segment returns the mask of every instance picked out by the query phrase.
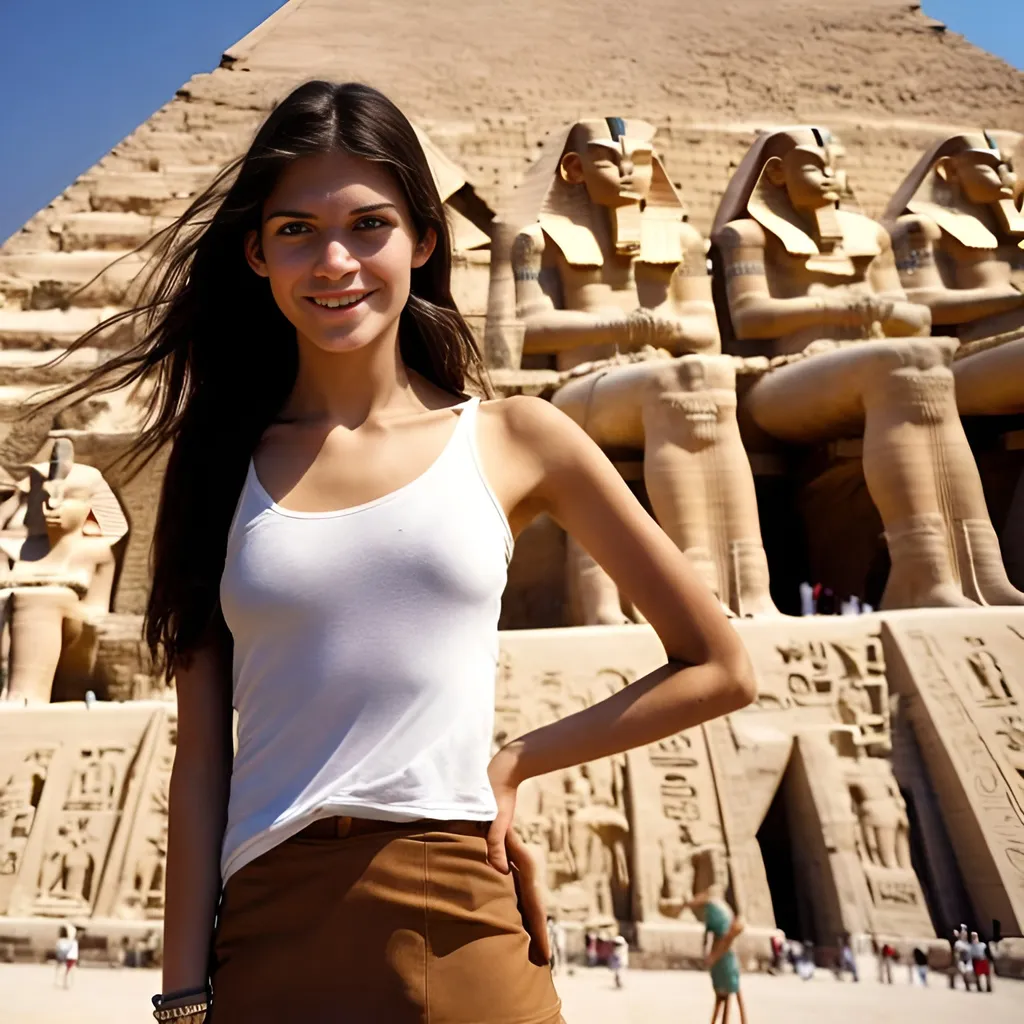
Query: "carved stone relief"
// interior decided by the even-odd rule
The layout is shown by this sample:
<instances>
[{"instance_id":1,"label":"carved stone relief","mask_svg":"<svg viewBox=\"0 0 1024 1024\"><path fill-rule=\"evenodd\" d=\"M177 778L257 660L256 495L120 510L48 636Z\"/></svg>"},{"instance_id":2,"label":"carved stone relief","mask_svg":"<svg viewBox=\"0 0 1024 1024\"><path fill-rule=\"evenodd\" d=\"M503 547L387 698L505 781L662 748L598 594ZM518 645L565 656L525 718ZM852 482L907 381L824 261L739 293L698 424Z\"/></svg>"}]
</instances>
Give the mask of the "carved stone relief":
<instances>
[{"instance_id":1,"label":"carved stone relief","mask_svg":"<svg viewBox=\"0 0 1024 1024\"><path fill-rule=\"evenodd\" d=\"M1024 689L1024 612L993 608L971 614L969 623L935 612L905 613L886 622L883 635L892 669L889 677L909 706L909 716L949 830L962 877L980 916L1001 920L1005 934L1017 934L1024 924L1024 739L1019 708Z\"/></svg>"}]
</instances>

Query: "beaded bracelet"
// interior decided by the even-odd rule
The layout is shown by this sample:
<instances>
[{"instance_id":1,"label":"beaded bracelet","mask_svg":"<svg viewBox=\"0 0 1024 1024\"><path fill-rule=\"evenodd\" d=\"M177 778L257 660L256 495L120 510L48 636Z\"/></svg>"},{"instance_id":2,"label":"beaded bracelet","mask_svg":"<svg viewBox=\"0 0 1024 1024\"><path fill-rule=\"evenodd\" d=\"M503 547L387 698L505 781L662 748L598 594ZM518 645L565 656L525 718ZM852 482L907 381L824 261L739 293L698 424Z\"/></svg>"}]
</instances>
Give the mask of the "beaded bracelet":
<instances>
[{"instance_id":1,"label":"beaded bracelet","mask_svg":"<svg viewBox=\"0 0 1024 1024\"><path fill-rule=\"evenodd\" d=\"M154 1007L153 1015L156 1021L161 1022L173 1021L177 1024L202 1024L209 1007L209 998L206 988L193 991L154 996L152 1000ZM184 1003L174 1006L166 1006L165 1004L179 999L185 999Z\"/></svg>"}]
</instances>

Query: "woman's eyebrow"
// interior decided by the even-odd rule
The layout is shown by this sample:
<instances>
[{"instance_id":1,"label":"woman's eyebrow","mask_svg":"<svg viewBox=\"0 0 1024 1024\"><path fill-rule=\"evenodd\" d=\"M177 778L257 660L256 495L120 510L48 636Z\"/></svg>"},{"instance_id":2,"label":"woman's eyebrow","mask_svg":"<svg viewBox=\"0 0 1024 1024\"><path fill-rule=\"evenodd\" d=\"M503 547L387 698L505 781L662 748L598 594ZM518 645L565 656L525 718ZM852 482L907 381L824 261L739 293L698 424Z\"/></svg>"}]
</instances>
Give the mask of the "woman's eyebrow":
<instances>
[{"instance_id":1,"label":"woman's eyebrow","mask_svg":"<svg viewBox=\"0 0 1024 1024\"><path fill-rule=\"evenodd\" d=\"M314 220L318 217L313 213L295 210L276 210L267 215L264 221L268 222L276 218L285 218ZM360 215L385 209L397 209L394 203L384 202L370 204L355 208L350 211L350 215Z\"/></svg>"},{"instance_id":2,"label":"woman's eyebrow","mask_svg":"<svg viewBox=\"0 0 1024 1024\"><path fill-rule=\"evenodd\" d=\"M284 217L298 219L306 219L310 220L317 219L315 214L307 212L291 210L276 210L265 217L266 222L276 218Z\"/></svg>"},{"instance_id":3,"label":"woman's eyebrow","mask_svg":"<svg viewBox=\"0 0 1024 1024\"><path fill-rule=\"evenodd\" d=\"M364 214L385 209L397 209L394 203L386 202L371 204L352 209L351 214L356 215Z\"/></svg>"}]
</instances>

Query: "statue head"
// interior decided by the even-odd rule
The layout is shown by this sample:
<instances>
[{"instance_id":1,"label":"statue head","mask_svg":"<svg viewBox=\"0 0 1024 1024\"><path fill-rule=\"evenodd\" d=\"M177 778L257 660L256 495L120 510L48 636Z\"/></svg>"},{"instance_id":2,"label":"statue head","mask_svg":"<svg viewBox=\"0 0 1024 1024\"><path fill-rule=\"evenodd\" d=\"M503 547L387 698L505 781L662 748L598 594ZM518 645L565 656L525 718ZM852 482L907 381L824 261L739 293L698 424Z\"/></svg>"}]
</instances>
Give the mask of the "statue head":
<instances>
[{"instance_id":1,"label":"statue head","mask_svg":"<svg viewBox=\"0 0 1024 1024\"><path fill-rule=\"evenodd\" d=\"M848 191L845 175L837 166L843 150L827 129L814 126L800 126L763 132L755 141L732 178L716 214L712 236L729 222L751 216L758 220L759 208L777 209L781 207L812 216L819 210L836 207Z\"/></svg>"},{"instance_id":2,"label":"statue head","mask_svg":"<svg viewBox=\"0 0 1024 1024\"><path fill-rule=\"evenodd\" d=\"M72 442L67 437L58 437L54 441L48 463L32 466L32 472L42 477L42 514L47 532L51 537L77 533L108 538L112 544L128 533L128 524L118 500L98 469L75 462Z\"/></svg>"},{"instance_id":3,"label":"statue head","mask_svg":"<svg viewBox=\"0 0 1024 1024\"><path fill-rule=\"evenodd\" d=\"M644 122L628 121L618 117L579 121L571 130L559 164L559 175L567 184L584 187L591 202L600 206L614 208L644 201L650 193L654 170L654 149ZM630 128L635 134L626 134Z\"/></svg>"},{"instance_id":4,"label":"statue head","mask_svg":"<svg viewBox=\"0 0 1024 1024\"><path fill-rule=\"evenodd\" d=\"M827 129L813 126L800 126L764 132L757 138L733 176L716 213L711 235L715 243L730 222L752 218L769 234L775 237L791 255L807 258L809 269L846 278L857 273L852 257L873 258L880 253L877 224L844 207L852 198L845 173L838 167L843 150Z\"/></svg>"},{"instance_id":5,"label":"statue head","mask_svg":"<svg viewBox=\"0 0 1024 1024\"><path fill-rule=\"evenodd\" d=\"M948 136L939 140L926 151L897 190L885 211L884 220L893 221L907 212L929 216L948 232L970 247L992 247L996 241L987 227L978 222L979 208L992 207L998 212L1000 224L1014 234L1024 233L1024 223L1014 223L1014 204L1019 188L1014 162L1013 145L1019 138L1016 133L983 131Z\"/></svg>"},{"instance_id":6,"label":"statue head","mask_svg":"<svg viewBox=\"0 0 1024 1024\"><path fill-rule=\"evenodd\" d=\"M617 251L654 263L678 263L682 258L679 225L685 217L684 207L654 148L655 126L641 120L608 117L582 120L563 127L547 137L538 158L511 195L503 219L518 231L538 221L571 265L602 266L605 257L595 236L598 216L611 226L612 241Z\"/></svg>"}]
</instances>

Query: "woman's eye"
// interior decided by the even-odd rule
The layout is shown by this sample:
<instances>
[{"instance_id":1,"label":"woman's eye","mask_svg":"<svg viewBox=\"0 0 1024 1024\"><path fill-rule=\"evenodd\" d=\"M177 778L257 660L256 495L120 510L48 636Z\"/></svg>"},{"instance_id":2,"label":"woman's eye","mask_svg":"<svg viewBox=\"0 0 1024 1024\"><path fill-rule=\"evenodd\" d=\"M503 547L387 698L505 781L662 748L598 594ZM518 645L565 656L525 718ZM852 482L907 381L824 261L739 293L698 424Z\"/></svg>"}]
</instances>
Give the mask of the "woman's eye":
<instances>
[{"instance_id":1,"label":"woman's eye","mask_svg":"<svg viewBox=\"0 0 1024 1024\"><path fill-rule=\"evenodd\" d=\"M366 216L358 220L353 227L358 230L373 230L381 227L388 226L388 222L380 217L374 216Z\"/></svg>"},{"instance_id":2,"label":"woman's eye","mask_svg":"<svg viewBox=\"0 0 1024 1024\"><path fill-rule=\"evenodd\" d=\"M300 222L289 222L282 227L278 232L279 235L289 236L303 233L310 229L307 224Z\"/></svg>"}]
</instances>

